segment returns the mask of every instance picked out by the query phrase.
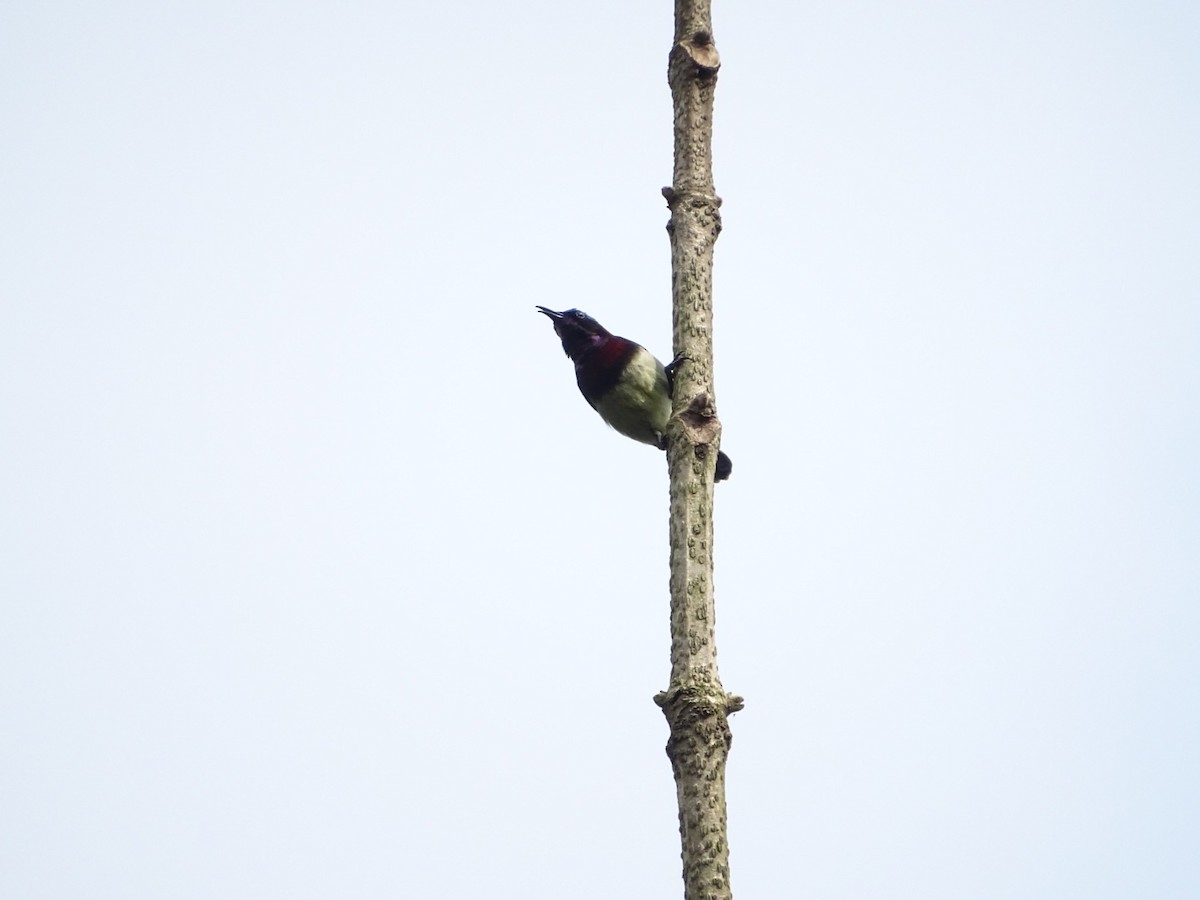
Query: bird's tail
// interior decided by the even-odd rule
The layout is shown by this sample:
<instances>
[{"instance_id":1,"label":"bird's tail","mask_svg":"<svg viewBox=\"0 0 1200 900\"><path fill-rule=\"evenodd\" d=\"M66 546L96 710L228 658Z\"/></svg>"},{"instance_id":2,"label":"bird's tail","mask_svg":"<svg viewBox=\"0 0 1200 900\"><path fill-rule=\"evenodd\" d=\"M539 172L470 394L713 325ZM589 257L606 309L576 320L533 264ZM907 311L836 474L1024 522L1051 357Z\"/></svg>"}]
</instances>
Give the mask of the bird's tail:
<instances>
[{"instance_id":1,"label":"bird's tail","mask_svg":"<svg viewBox=\"0 0 1200 900\"><path fill-rule=\"evenodd\" d=\"M718 451L718 455L716 464L714 481L719 482L728 478L732 471L732 460L722 451Z\"/></svg>"}]
</instances>

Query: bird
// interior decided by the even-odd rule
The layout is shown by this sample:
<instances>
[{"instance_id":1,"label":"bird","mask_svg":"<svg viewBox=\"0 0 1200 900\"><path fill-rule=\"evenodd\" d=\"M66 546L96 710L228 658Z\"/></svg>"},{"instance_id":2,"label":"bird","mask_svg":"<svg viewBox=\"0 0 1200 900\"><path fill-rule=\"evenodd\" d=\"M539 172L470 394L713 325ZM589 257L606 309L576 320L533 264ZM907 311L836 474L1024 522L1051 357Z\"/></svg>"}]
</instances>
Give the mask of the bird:
<instances>
[{"instance_id":1,"label":"bird","mask_svg":"<svg viewBox=\"0 0 1200 900\"><path fill-rule=\"evenodd\" d=\"M614 335L588 314L578 309L558 311L537 305L538 311L550 318L566 354L574 363L578 387L586 400L614 430L634 440L666 450L664 432L672 411L673 372L687 357L678 357L666 367L644 347L629 339ZM721 481L729 477L733 463L725 453L719 450L714 481Z\"/></svg>"}]
</instances>

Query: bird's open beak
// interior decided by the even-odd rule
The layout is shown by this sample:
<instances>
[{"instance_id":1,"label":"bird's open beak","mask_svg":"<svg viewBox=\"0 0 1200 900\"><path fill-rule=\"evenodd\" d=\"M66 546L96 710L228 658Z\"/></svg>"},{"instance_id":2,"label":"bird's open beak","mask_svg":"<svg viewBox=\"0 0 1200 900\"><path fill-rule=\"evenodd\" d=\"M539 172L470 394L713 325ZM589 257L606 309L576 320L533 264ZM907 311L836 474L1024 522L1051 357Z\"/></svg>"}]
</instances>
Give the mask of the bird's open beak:
<instances>
[{"instance_id":1,"label":"bird's open beak","mask_svg":"<svg viewBox=\"0 0 1200 900\"><path fill-rule=\"evenodd\" d=\"M555 311L542 306L537 306L537 310L554 320L562 319L563 313L561 312Z\"/></svg>"}]
</instances>

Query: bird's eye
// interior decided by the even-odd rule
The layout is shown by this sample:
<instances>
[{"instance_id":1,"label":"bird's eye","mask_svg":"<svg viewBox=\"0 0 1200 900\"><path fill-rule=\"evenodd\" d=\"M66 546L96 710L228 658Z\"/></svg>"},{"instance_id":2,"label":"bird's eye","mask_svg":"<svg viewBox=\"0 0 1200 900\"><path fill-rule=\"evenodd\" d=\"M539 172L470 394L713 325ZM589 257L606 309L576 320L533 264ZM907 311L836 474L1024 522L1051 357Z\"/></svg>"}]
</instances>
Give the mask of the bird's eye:
<instances>
[{"instance_id":1,"label":"bird's eye","mask_svg":"<svg viewBox=\"0 0 1200 900\"><path fill-rule=\"evenodd\" d=\"M587 314L580 310L575 310L575 317L579 319L588 319L589 317Z\"/></svg>"}]
</instances>

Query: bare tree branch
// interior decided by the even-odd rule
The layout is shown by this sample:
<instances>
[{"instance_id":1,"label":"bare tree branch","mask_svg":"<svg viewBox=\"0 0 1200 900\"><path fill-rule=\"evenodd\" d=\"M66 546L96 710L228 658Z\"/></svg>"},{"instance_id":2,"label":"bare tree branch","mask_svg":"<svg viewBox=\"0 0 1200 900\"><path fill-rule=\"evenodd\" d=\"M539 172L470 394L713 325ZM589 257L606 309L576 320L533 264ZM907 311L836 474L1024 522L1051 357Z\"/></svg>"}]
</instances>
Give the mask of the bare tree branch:
<instances>
[{"instance_id":1,"label":"bare tree branch","mask_svg":"<svg viewBox=\"0 0 1200 900\"><path fill-rule=\"evenodd\" d=\"M716 655L713 574L713 521L714 471L721 434L713 386L712 311L712 265L715 242L721 230L720 201L713 184L711 152L713 102L720 60L713 40L709 0L675 0L675 38L669 58L668 77L674 104L674 170L672 187L662 189L672 215L667 227L671 242L674 351L687 359L675 377L674 414L667 430L670 491L671 674L669 688L655 697L671 726L667 750L676 778L686 900L721 900L732 897L729 875L724 774L731 738L728 715L742 708L743 699L726 694L719 680Z\"/></svg>"}]
</instances>

